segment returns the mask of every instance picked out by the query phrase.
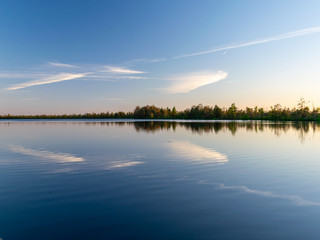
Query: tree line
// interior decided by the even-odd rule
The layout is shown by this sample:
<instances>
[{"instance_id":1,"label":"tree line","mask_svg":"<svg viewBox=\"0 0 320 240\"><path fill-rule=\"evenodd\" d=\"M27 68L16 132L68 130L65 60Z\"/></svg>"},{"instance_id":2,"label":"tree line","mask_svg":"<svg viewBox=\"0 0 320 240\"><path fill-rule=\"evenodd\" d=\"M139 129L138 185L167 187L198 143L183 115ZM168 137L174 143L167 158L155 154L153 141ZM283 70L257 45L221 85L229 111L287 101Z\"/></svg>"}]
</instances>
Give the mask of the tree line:
<instances>
[{"instance_id":1,"label":"tree line","mask_svg":"<svg viewBox=\"0 0 320 240\"><path fill-rule=\"evenodd\" d=\"M211 106L195 105L183 111L177 111L175 107L166 109L153 106L136 107L133 113L134 118L141 119L178 119L213 120L268 120L297 121L295 120L304 121L320 121L320 108L313 108L311 111L306 104L305 100L301 99L296 108L291 109L283 107L279 104L272 106L270 110L264 110L266 109L256 107L252 108L247 107L244 109L239 109L234 103L228 108L222 108L216 105L213 107Z\"/></svg>"},{"instance_id":2,"label":"tree line","mask_svg":"<svg viewBox=\"0 0 320 240\"><path fill-rule=\"evenodd\" d=\"M64 115L0 115L0 119L175 119L198 120L262 120L285 121L320 121L320 108L309 109L306 102L302 97L295 108L291 109L283 107L279 104L272 106L270 110L266 110L263 108L254 107L254 108L247 107L244 109L239 109L234 102L229 108L222 108L216 105L214 106L204 106L201 104L195 105L182 111L177 111L175 107L171 108L160 108L153 105L152 106L148 105L142 107L138 106L135 108L133 112L122 112L122 111L114 113L112 112L92 113Z\"/></svg>"}]
</instances>

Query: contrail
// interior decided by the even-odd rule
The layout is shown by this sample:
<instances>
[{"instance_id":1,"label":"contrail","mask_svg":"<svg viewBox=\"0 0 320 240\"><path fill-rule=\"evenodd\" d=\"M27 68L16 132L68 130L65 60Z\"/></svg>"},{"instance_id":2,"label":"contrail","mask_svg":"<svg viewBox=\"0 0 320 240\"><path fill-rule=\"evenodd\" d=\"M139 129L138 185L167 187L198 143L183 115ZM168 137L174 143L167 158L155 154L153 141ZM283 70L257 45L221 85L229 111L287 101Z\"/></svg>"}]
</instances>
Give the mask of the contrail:
<instances>
[{"instance_id":1,"label":"contrail","mask_svg":"<svg viewBox=\"0 0 320 240\"><path fill-rule=\"evenodd\" d=\"M209 50L197 52L189 54L182 55L174 57L172 58L176 59L189 57L208 54L216 52L228 50L238 48L261 44L285 39L297 37L314 33L316 33L320 32L320 26L316 27L299 30L278 35L260 39L255 40L247 42L236 44L234 44L222 47L217 47Z\"/></svg>"}]
</instances>

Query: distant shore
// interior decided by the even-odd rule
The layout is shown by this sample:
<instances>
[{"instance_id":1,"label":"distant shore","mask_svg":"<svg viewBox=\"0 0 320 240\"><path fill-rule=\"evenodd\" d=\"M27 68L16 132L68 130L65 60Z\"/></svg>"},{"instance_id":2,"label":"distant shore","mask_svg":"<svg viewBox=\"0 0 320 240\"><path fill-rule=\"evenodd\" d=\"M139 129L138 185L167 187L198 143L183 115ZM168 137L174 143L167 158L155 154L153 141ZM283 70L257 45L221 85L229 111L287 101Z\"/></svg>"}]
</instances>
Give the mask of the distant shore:
<instances>
[{"instance_id":1,"label":"distant shore","mask_svg":"<svg viewBox=\"0 0 320 240\"><path fill-rule=\"evenodd\" d=\"M262 108L257 107L253 108L238 109L234 103L228 108L221 108L216 105L214 107L210 106L203 106L202 104L196 105L182 111L177 111L175 107L171 108L160 108L153 105L152 106L148 105L143 107L137 106L133 112L108 112L96 113L74 114L50 115L43 114L39 115L0 115L0 119L6 120L13 119L80 119L133 119L166 120L261 120L284 121L320 121L320 108L313 108L311 111L302 98L300 100L296 108L290 109L277 104L271 107L271 110L266 111Z\"/></svg>"}]
</instances>

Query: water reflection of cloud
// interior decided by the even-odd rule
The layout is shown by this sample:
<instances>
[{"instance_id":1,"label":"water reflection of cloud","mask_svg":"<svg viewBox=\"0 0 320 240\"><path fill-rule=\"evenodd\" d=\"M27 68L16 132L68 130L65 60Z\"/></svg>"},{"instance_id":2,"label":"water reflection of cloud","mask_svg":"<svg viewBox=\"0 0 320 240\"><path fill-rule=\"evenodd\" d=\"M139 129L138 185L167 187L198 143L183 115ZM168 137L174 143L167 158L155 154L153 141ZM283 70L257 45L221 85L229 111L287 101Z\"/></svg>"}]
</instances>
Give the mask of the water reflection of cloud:
<instances>
[{"instance_id":1,"label":"water reflection of cloud","mask_svg":"<svg viewBox=\"0 0 320 240\"><path fill-rule=\"evenodd\" d=\"M144 163L144 162L140 160L144 157L143 156L139 154L129 154L125 155L121 155L113 156L113 160L108 162L108 164L106 168L104 169L109 170L124 168L130 167L142 164Z\"/></svg>"},{"instance_id":2,"label":"water reflection of cloud","mask_svg":"<svg viewBox=\"0 0 320 240\"><path fill-rule=\"evenodd\" d=\"M64 168L60 169L54 170L48 173L55 174L60 174L67 173L71 173L75 171L75 169L71 168Z\"/></svg>"},{"instance_id":3,"label":"water reflection of cloud","mask_svg":"<svg viewBox=\"0 0 320 240\"><path fill-rule=\"evenodd\" d=\"M263 191L259 190L251 189L245 186L227 186L223 184L219 184L219 187L222 189L235 189L243 191L247 193L249 193L257 195L264 197L277 198L286 199L294 202L298 204L298 205L311 206L320 206L320 202L315 202L303 199L303 198L297 195L286 195L276 194L272 192L268 191Z\"/></svg>"},{"instance_id":4,"label":"water reflection of cloud","mask_svg":"<svg viewBox=\"0 0 320 240\"><path fill-rule=\"evenodd\" d=\"M178 156L183 158L188 161L196 163L202 163L206 164L215 163L221 163L221 164L225 163L229 161L227 155L218 152L214 150L209 148L205 148L195 144L185 141L174 141L169 143L170 148L174 151L175 155L179 155Z\"/></svg>"},{"instance_id":5,"label":"water reflection of cloud","mask_svg":"<svg viewBox=\"0 0 320 240\"><path fill-rule=\"evenodd\" d=\"M25 148L21 146L10 146L9 149L14 152L26 155L43 158L44 159L53 161L59 163L65 163L80 162L84 162L85 160L84 158L75 156L75 155L67 153L60 153L52 152L44 150L36 150L28 148Z\"/></svg>"},{"instance_id":6,"label":"water reflection of cloud","mask_svg":"<svg viewBox=\"0 0 320 240\"><path fill-rule=\"evenodd\" d=\"M110 165L106 168L107 170L121 168L129 167L137 165L144 163L145 162L139 161L113 161L115 162L110 162Z\"/></svg>"},{"instance_id":7,"label":"water reflection of cloud","mask_svg":"<svg viewBox=\"0 0 320 240\"><path fill-rule=\"evenodd\" d=\"M307 200L297 195L296 195L277 194L270 191L263 191L249 188L245 186L230 186L220 183L210 183L201 180L197 182L200 184L208 184L213 185L220 189L232 190L236 190L245 192L250 194L254 194L263 197L276 198L288 200L302 206L320 206L320 202L316 202Z\"/></svg>"}]
</instances>

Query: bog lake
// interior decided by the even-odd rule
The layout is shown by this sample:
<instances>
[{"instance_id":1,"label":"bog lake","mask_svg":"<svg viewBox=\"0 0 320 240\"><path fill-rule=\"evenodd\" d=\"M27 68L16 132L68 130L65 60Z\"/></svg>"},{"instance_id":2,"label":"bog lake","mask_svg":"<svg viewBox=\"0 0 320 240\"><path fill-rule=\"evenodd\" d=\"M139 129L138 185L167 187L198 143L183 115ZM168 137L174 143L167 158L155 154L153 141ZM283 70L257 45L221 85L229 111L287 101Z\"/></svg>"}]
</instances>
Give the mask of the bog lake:
<instances>
[{"instance_id":1,"label":"bog lake","mask_svg":"<svg viewBox=\"0 0 320 240\"><path fill-rule=\"evenodd\" d=\"M222 239L320 239L320 125L316 123L302 122L235 121L146 121L122 120L22 121L0 121L0 236L3 240L28 239Z\"/></svg>"}]
</instances>

